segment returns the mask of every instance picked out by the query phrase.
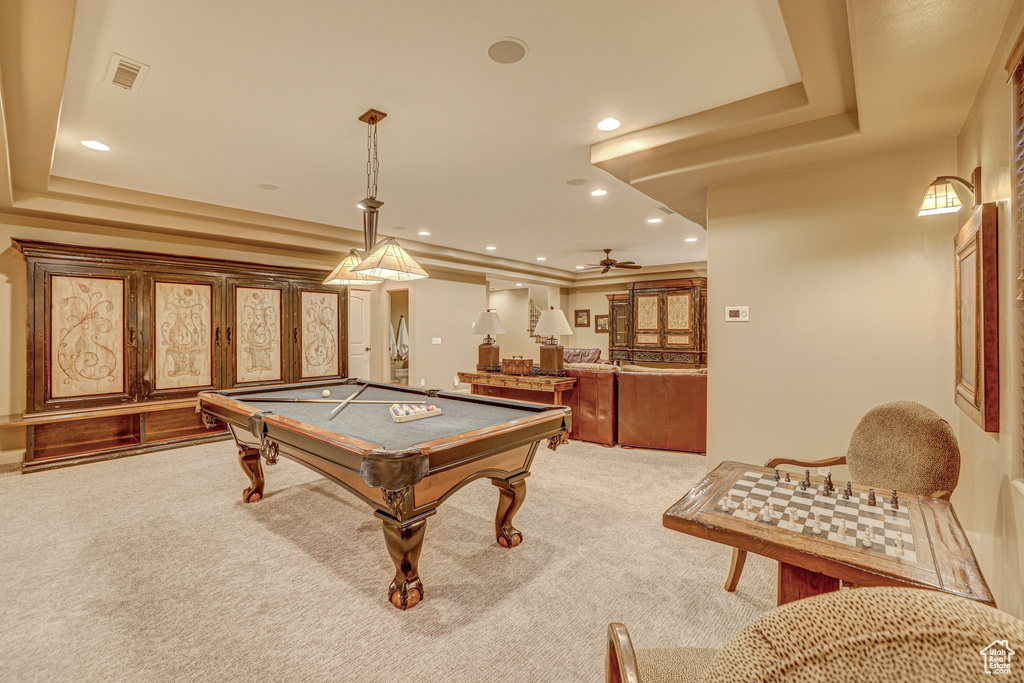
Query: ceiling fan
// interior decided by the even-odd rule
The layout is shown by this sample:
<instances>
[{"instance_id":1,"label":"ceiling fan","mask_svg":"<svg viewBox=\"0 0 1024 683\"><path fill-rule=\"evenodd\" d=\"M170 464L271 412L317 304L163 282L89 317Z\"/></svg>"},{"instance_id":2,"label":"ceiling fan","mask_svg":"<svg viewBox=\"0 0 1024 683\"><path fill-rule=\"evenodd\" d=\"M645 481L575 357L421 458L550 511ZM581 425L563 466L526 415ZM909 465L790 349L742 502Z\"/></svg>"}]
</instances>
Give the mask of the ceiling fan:
<instances>
[{"instance_id":1,"label":"ceiling fan","mask_svg":"<svg viewBox=\"0 0 1024 683\"><path fill-rule=\"evenodd\" d=\"M643 267L632 261L618 261L610 257L611 249L604 249L605 258L597 264L588 264L589 267L582 270L593 270L601 267L601 274L607 273L611 268L634 269L640 269Z\"/></svg>"}]
</instances>

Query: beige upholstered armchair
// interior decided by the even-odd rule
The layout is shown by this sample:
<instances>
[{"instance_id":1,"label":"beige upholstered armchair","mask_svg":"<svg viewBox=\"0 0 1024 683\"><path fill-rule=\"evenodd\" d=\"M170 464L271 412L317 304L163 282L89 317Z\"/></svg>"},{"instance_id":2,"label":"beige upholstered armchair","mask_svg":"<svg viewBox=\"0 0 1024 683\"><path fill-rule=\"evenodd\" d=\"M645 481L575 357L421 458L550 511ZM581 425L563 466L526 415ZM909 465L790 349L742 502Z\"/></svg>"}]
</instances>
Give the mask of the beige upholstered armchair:
<instances>
[{"instance_id":1,"label":"beige upholstered armchair","mask_svg":"<svg viewBox=\"0 0 1024 683\"><path fill-rule=\"evenodd\" d=\"M623 624L609 625L605 680L609 683L663 683L674 682L727 683L771 681L829 682L902 681L955 683L985 679L985 667L992 664L982 652L1006 645L1020 653L1024 647L1024 621L986 605L957 596L920 589L885 587L835 591L773 608L745 625L719 650L692 648L635 650ZM1024 661L1011 657L1011 674L998 680L1023 680Z\"/></svg>"},{"instance_id":2,"label":"beige upholstered armchair","mask_svg":"<svg viewBox=\"0 0 1024 683\"><path fill-rule=\"evenodd\" d=\"M783 465L794 465L810 469L844 464L848 466L853 481L857 484L874 488L881 492L896 490L902 492L948 500L958 482L960 466L960 453L955 435L949 424L931 409L912 401L894 401L875 406L866 413L853 432L847 454L815 461L805 461L783 458L770 459L765 466L771 468ZM725 589L734 592L740 577L746 558L746 551L734 548L731 566Z\"/></svg>"}]
</instances>

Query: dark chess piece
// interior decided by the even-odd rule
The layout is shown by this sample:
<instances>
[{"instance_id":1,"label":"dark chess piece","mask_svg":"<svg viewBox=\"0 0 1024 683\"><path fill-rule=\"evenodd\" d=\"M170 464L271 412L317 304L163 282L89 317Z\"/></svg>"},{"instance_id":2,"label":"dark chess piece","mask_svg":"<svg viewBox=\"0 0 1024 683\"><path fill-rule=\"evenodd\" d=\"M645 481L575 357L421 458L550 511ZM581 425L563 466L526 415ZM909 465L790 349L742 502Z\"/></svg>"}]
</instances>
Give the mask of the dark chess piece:
<instances>
[{"instance_id":1,"label":"dark chess piece","mask_svg":"<svg viewBox=\"0 0 1024 683\"><path fill-rule=\"evenodd\" d=\"M870 488L867 503L870 506L875 506L877 501L876 500L875 492L873 488Z\"/></svg>"},{"instance_id":2,"label":"dark chess piece","mask_svg":"<svg viewBox=\"0 0 1024 683\"><path fill-rule=\"evenodd\" d=\"M893 509L899 509L898 495L896 489L892 490L892 495L890 499L890 504Z\"/></svg>"},{"instance_id":3,"label":"dark chess piece","mask_svg":"<svg viewBox=\"0 0 1024 683\"><path fill-rule=\"evenodd\" d=\"M848 501L852 493L852 482L848 481L847 485L843 494L843 498Z\"/></svg>"},{"instance_id":4,"label":"dark chess piece","mask_svg":"<svg viewBox=\"0 0 1024 683\"><path fill-rule=\"evenodd\" d=\"M777 467L774 472L774 480L777 482L781 481L780 480L780 475L779 470Z\"/></svg>"},{"instance_id":5,"label":"dark chess piece","mask_svg":"<svg viewBox=\"0 0 1024 683\"><path fill-rule=\"evenodd\" d=\"M787 471L785 475L785 482L787 483L791 483L790 473Z\"/></svg>"},{"instance_id":6,"label":"dark chess piece","mask_svg":"<svg viewBox=\"0 0 1024 683\"><path fill-rule=\"evenodd\" d=\"M826 484L829 495L836 490L833 484L832 477L830 471L826 476Z\"/></svg>"}]
</instances>

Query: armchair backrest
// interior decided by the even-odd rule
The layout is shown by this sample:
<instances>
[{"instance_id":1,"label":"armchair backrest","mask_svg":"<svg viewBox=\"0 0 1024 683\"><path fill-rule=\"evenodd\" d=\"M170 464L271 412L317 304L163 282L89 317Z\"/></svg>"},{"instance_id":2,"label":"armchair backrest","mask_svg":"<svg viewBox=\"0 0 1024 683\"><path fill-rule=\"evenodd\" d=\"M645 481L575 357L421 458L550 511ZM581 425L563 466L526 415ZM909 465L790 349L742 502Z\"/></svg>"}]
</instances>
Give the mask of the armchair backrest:
<instances>
[{"instance_id":1,"label":"armchair backrest","mask_svg":"<svg viewBox=\"0 0 1024 683\"><path fill-rule=\"evenodd\" d=\"M563 358L565 363L593 363L599 361L601 354L601 349L597 348L581 348L563 347Z\"/></svg>"},{"instance_id":2,"label":"armchair backrest","mask_svg":"<svg viewBox=\"0 0 1024 683\"><path fill-rule=\"evenodd\" d=\"M958 482L960 466L960 453L955 435L949 424L931 409L912 401L894 401L876 406L867 412L853 432L847 454L847 462L852 479L857 483L884 491L894 489L920 495L927 495L940 490L953 491Z\"/></svg>"},{"instance_id":3,"label":"armchair backrest","mask_svg":"<svg viewBox=\"0 0 1024 683\"><path fill-rule=\"evenodd\" d=\"M843 590L796 601L770 610L742 627L725 645L711 664L707 681L723 682L754 681L941 681L951 683L984 679L985 661L984 649L999 648L1008 640L1011 646L1024 646L1024 621L981 603L953 595L920 589L883 587ZM1016 655L1011 665L1016 671Z\"/></svg>"}]
</instances>

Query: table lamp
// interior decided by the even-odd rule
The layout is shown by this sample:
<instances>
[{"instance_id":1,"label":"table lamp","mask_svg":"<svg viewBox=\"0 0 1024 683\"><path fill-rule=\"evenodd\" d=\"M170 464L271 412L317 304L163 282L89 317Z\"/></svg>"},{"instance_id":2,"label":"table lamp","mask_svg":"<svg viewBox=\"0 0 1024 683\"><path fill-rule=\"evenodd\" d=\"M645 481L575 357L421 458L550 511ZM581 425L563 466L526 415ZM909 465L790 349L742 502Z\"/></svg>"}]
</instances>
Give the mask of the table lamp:
<instances>
[{"instance_id":1,"label":"table lamp","mask_svg":"<svg viewBox=\"0 0 1024 683\"><path fill-rule=\"evenodd\" d=\"M572 334L573 332L563 312L559 309L551 308L541 313L534 331L535 335L545 339L540 349L540 375L565 376L563 353L563 347L558 344L557 336Z\"/></svg>"},{"instance_id":2,"label":"table lamp","mask_svg":"<svg viewBox=\"0 0 1024 683\"><path fill-rule=\"evenodd\" d=\"M488 309L479 315L473 326L472 334L479 335L486 335L479 348L477 372L500 372L501 368L500 353L500 348L495 342L491 335L506 334L496 310Z\"/></svg>"}]
</instances>

